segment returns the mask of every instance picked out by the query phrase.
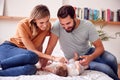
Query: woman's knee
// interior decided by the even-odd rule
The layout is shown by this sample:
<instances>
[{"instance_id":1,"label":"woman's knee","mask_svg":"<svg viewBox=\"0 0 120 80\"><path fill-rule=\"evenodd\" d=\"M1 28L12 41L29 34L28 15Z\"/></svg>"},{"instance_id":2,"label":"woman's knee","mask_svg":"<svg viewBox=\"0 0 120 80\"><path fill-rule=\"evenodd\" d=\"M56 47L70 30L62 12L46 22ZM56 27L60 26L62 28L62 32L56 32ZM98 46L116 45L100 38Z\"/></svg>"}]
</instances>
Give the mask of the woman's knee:
<instances>
[{"instance_id":1,"label":"woman's knee","mask_svg":"<svg viewBox=\"0 0 120 80\"><path fill-rule=\"evenodd\" d=\"M24 65L22 66L21 66L10 68L4 70L0 70L0 76L13 76L26 75L32 75L36 73L37 71L37 69L35 65Z\"/></svg>"},{"instance_id":2,"label":"woman's knee","mask_svg":"<svg viewBox=\"0 0 120 80\"><path fill-rule=\"evenodd\" d=\"M37 71L37 69L35 65L22 65L24 66L20 66L13 68L12 67L10 71L10 68L8 72L11 74L7 75L9 76L13 76L26 75L32 75L36 73ZM10 73L11 72L13 71L15 73ZM17 72L16 73L16 71L17 71Z\"/></svg>"},{"instance_id":3,"label":"woman's knee","mask_svg":"<svg viewBox=\"0 0 120 80\"><path fill-rule=\"evenodd\" d=\"M37 69L35 65L26 65L22 67L24 68L23 69L24 73L22 74L27 75L32 75L36 73L37 71Z\"/></svg>"}]
</instances>

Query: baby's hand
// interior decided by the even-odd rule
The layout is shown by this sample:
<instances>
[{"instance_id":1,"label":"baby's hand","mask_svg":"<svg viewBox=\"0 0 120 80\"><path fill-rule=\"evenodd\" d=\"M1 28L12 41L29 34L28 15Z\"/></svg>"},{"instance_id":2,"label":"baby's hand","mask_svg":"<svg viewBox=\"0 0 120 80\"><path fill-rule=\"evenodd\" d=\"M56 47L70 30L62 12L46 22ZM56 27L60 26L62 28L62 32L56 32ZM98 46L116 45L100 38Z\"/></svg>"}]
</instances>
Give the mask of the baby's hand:
<instances>
[{"instance_id":1,"label":"baby's hand","mask_svg":"<svg viewBox=\"0 0 120 80\"><path fill-rule=\"evenodd\" d=\"M74 55L74 59L75 61L78 60L79 56L78 57L78 53L75 52Z\"/></svg>"}]
</instances>

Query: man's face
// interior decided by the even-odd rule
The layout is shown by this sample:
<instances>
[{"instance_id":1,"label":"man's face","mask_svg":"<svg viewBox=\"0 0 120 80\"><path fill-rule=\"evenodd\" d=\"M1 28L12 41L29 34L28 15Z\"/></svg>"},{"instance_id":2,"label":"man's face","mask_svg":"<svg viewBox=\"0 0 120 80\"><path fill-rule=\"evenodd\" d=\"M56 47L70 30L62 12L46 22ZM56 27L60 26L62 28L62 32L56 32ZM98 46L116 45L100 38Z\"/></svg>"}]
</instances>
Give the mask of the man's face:
<instances>
[{"instance_id":1,"label":"man's face","mask_svg":"<svg viewBox=\"0 0 120 80\"><path fill-rule=\"evenodd\" d=\"M67 31L65 32L72 32L75 28L76 24L74 19L72 19L69 15L65 18L59 18L60 23L62 27Z\"/></svg>"}]
</instances>

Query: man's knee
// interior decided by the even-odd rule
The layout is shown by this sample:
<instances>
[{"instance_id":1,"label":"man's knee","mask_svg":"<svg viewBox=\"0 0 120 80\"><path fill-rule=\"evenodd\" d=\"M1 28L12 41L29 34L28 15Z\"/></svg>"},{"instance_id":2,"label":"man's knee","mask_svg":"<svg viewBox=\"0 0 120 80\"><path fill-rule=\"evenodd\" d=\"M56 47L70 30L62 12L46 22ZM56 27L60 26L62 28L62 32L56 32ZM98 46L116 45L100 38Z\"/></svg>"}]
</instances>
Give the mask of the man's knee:
<instances>
[{"instance_id":1,"label":"man's knee","mask_svg":"<svg viewBox=\"0 0 120 80\"><path fill-rule=\"evenodd\" d=\"M90 65L90 69L103 72L105 73L109 73L111 70L111 68L107 65L103 63L99 63L95 62L96 63L92 62Z\"/></svg>"},{"instance_id":2,"label":"man's knee","mask_svg":"<svg viewBox=\"0 0 120 80\"><path fill-rule=\"evenodd\" d=\"M106 51L105 50L106 58L107 62L114 63L117 61L115 56L113 54Z\"/></svg>"}]
</instances>

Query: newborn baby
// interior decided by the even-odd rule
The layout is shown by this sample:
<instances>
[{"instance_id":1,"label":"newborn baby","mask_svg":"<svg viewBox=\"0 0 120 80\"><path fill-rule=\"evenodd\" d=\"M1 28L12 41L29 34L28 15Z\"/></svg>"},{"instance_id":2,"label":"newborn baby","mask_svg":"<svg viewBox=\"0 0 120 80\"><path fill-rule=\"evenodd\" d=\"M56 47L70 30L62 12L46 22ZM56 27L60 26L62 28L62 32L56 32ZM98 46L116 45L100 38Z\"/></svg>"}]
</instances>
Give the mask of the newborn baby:
<instances>
[{"instance_id":1,"label":"newborn baby","mask_svg":"<svg viewBox=\"0 0 120 80\"><path fill-rule=\"evenodd\" d=\"M78 55L79 54L75 53L74 58L70 59L68 63L67 63L53 62L45 67L44 70L47 71L51 72L57 75L66 77L67 76L77 76L81 74L83 72L85 72L83 71L89 67L87 66L83 66L79 63L78 59Z\"/></svg>"}]
</instances>

